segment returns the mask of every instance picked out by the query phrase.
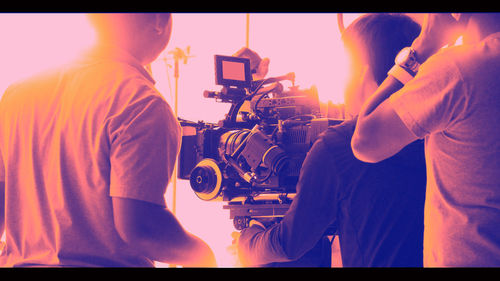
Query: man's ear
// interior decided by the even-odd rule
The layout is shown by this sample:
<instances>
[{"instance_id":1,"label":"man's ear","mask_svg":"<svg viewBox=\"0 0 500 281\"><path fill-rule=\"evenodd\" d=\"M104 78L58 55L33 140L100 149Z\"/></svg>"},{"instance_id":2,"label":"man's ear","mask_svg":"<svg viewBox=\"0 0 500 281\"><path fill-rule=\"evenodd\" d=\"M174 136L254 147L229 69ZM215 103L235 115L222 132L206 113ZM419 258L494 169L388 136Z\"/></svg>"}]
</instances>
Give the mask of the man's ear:
<instances>
[{"instance_id":1,"label":"man's ear","mask_svg":"<svg viewBox=\"0 0 500 281\"><path fill-rule=\"evenodd\" d=\"M154 27L155 32L159 35L161 35L164 31L165 33L165 27L170 19L171 17L171 15L167 16L160 14L155 14Z\"/></svg>"}]
</instances>

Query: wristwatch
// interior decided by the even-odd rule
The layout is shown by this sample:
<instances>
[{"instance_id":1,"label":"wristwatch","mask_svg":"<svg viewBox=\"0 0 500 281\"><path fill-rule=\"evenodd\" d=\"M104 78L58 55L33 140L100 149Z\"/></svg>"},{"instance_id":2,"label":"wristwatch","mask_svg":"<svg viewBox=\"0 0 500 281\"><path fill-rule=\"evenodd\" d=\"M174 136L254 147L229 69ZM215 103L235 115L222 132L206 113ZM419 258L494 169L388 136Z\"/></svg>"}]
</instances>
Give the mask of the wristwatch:
<instances>
[{"instance_id":1,"label":"wristwatch","mask_svg":"<svg viewBox=\"0 0 500 281\"><path fill-rule=\"evenodd\" d=\"M388 74L394 77L404 85L412 79L417 73L420 66L416 58L416 53L414 49L410 47L404 47L398 54L395 59L395 65L389 70Z\"/></svg>"},{"instance_id":2,"label":"wristwatch","mask_svg":"<svg viewBox=\"0 0 500 281\"><path fill-rule=\"evenodd\" d=\"M410 71L411 76L415 76L418 71L420 64L417 60L415 50L411 47L404 47L398 54L395 59L395 63L400 66Z\"/></svg>"}]
</instances>

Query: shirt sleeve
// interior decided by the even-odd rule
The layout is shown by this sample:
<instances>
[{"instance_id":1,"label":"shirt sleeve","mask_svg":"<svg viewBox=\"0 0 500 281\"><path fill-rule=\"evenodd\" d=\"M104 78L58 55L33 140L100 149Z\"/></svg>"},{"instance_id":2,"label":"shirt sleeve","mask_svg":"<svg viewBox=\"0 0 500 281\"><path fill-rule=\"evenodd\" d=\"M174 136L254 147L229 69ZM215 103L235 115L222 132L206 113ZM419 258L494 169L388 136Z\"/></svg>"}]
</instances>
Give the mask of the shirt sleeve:
<instances>
[{"instance_id":1,"label":"shirt sleeve","mask_svg":"<svg viewBox=\"0 0 500 281\"><path fill-rule=\"evenodd\" d=\"M127 198L145 201L166 207L164 195L169 181L172 175L177 155L180 145L180 127L174 116L170 107L162 97L151 95L129 104L119 115L115 116L111 122L109 135L111 144L110 155L111 168L110 179L110 196Z\"/></svg>"},{"instance_id":2,"label":"shirt sleeve","mask_svg":"<svg viewBox=\"0 0 500 281\"><path fill-rule=\"evenodd\" d=\"M337 212L336 204L337 191L335 187L336 177L331 164L332 160L324 142L320 138L312 147L304 161L297 186L297 193L289 209L280 223L276 224L265 230L255 226L242 230L237 249L244 264L259 265L276 262L288 262L299 258L314 247L324 235L326 230L335 220Z\"/></svg>"},{"instance_id":3,"label":"shirt sleeve","mask_svg":"<svg viewBox=\"0 0 500 281\"><path fill-rule=\"evenodd\" d=\"M457 120L464 108L465 98L461 93L464 87L462 76L458 68L448 56L449 52L440 52L424 63L415 78L409 82L401 89L390 97L389 101L395 111L409 130L413 132L417 137L422 138L430 133L439 132L444 130Z\"/></svg>"}]
</instances>

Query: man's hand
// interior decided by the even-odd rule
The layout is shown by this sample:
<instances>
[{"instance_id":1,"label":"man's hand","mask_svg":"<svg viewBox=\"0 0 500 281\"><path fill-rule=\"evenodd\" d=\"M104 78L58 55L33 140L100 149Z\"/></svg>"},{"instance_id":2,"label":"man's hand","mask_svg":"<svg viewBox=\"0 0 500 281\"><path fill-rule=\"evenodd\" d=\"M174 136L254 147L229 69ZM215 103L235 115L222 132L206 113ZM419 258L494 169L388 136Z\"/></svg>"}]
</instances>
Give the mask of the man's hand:
<instances>
[{"instance_id":1,"label":"man's hand","mask_svg":"<svg viewBox=\"0 0 500 281\"><path fill-rule=\"evenodd\" d=\"M232 55L236 57L246 58L250 60L250 67L253 72L254 70L253 76L253 80L260 80L265 78L268 72L269 68L270 59L268 58L263 58L263 59L254 51L248 48L244 47L243 47L234 54Z\"/></svg>"},{"instance_id":2,"label":"man's hand","mask_svg":"<svg viewBox=\"0 0 500 281\"><path fill-rule=\"evenodd\" d=\"M435 53L444 46L454 44L463 31L463 26L453 17L451 13L430 13L425 15L420 34L414 41L412 45L413 49L415 49L419 63L423 63L429 57Z\"/></svg>"},{"instance_id":3,"label":"man's hand","mask_svg":"<svg viewBox=\"0 0 500 281\"><path fill-rule=\"evenodd\" d=\"M235 257L236 262L236 266L242 267L245 266L250 266L242 261L244 260L240 252L239 254L238 247L239 239L241 235L241 232L235 231L231 233L232 241L232 242L231 246L227 247L227 251L232 255ZM249 227L254 227L252 226L259 227L265 229L266 227L260 222L256 220L251 220L249 223Z\"/></svg>"},{"instance_id":4,"label":"man's hand","mask_svg":"<svg viewBox=\"0 0 500 281\"><path fill-rule=\"evenodd\" d=\"M268 58L263 58L260 62L255 73L253 75L253 79L256 80L261 80L265 78L268 72L270 61L270 59Z\"/></svg>"},{"instance_id":5,"label":"man's hand","mask_svg":"<svg viewBox=\"0 0 500 281\"><path fill-rule=\"evenodd\" d=\"M235 261L235 266L242 267L242 265L241 261L239 257L238 248L238 244L239 238L241 234L240 232L235 231L231 233L232 240L232 244L226 248L227 252L233 256L236 262Z\"/></svg>"}]
</instances>

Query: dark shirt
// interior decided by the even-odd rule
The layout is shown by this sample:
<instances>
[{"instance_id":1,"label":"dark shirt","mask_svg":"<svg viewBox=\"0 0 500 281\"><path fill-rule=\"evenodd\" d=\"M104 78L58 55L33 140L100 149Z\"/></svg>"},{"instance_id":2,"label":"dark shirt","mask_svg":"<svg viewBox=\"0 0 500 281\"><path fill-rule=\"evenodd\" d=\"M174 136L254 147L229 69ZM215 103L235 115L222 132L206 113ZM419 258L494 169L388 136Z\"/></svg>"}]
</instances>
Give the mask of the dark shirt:
<instances>
[{"instance_id":1,"label":"dark shirt","mask_svg":"<svg viewBox=\"0 0 500 281\"><path fill-rule=\"evenodd\" d=\"M423 141L419 140L409 145L392 157L376 164L365 163L358 160L353 155L350 144L356 121L352 119L327 129L314 144L304 161L297 187L297 193L288 211L280 222L264 230L256 225L242 231L239 242L240 257L245 265L257 265L298 260L323 243L326 229L333 225L338 231L343 267L421 267L423 246L423 222L426 179L426 173Z\"/></svg>"}]
</instances>

